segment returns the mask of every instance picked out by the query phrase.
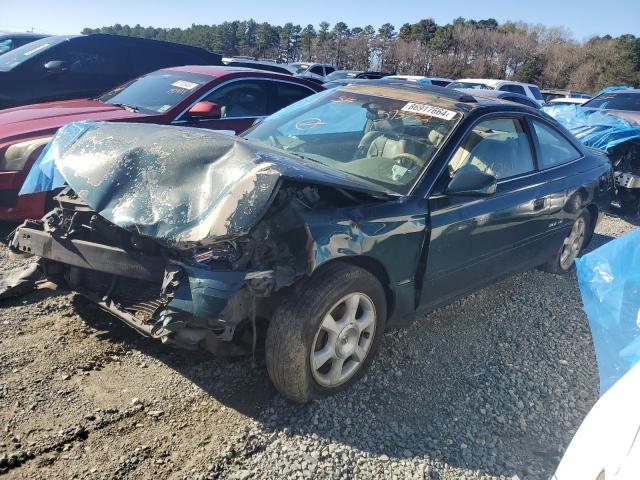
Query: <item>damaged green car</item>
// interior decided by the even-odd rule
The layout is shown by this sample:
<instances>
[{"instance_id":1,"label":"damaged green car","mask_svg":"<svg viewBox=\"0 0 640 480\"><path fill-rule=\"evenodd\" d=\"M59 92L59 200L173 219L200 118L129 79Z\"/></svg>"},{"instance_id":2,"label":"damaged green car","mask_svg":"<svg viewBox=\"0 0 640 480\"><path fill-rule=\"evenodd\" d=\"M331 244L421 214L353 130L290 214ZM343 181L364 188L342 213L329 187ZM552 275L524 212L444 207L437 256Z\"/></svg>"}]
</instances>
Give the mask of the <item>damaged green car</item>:
<instances>
[{"instance_id":1,"label":"damaged green car","mask_svg":"<svg viewBox=\"0 0 640 480\"><path fill-rule=\"evenodd\" d=\"M204 348L216 353L240 347L248 337L254 346L260 325L266 325L265 354L269 377L283 395L299 403L335 393L356 381L372 360L386 328L408 325L418 312L426 312L511 273L538 266L556 273L566 273L591 236L601 211L609 203L612 185L609 159L582 146L557 123L533 109L505 101L476 98L451 90L379 80L319 93L278 112L238 137L190 128L136 124L80 123L62 128L38 161L41 178L24 192L66 187L55 196L56 207L41 220L24 222L11 237L12 250L40 256L40 269L52 280L65 283L146 336L185 348Z\"/></svg>"}]
</instances>

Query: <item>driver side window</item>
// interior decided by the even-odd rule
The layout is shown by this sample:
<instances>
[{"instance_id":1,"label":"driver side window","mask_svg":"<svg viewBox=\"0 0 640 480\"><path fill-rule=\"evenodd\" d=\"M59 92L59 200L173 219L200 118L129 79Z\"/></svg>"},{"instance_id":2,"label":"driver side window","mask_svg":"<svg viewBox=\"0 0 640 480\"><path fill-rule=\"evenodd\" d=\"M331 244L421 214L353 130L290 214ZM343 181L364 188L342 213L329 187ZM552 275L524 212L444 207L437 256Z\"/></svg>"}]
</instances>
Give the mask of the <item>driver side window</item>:
<instances>
[{"instance_id":1,"label":"driver side window","mask_svg":"<svg viewBox=\"0 0 640 480\"><path fill-rule=\"evenodd\" d=\"M234 81L222 86L211 93L201 100L218 104L221 108L221 118L231 118L258 117L267 115L268 82L261 80L246 80L244 81Z\"/></svg>"},{"instance_id":2,"label":"driver side window","mask_svg":"<svg viewBox=\"0 0 640 480\"><path fill-rule=\"evenodd\" d=\"M471 166L496 177L498 180L512 177L535 171L534 162L528 137L519 120L512 118L496 118L479 122L473 129L455 153L449 163L449 174L452 179L456 171L465 166Z\"/></svg>"}]
</instances>

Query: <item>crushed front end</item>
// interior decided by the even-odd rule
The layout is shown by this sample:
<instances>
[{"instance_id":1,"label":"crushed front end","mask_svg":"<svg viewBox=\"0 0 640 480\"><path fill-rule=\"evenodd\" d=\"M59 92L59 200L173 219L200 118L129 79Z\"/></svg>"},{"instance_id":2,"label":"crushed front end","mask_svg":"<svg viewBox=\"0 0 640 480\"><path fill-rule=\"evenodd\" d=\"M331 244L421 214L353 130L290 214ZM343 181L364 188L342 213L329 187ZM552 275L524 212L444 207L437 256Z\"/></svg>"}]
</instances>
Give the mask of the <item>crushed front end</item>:
<instances>
[{"instance_id":1,"label":"crushed front end","mask_svg":"<svg viewBox=\"0 0 640 480\"><path fill-rule=\"evenodd\" d=\"M242 321L250 320L257 302L261 302L274 291L276 271L252 268L259 259L256 249L268 247L263 242L259 247L248 238L241 241L222 241L209 246L183 250L169 248L141 235L127 231L110 223L91 209L69 188L54 197L58 206L41 220L24 222L13 235L10 246L14 251L39 256L41 269L49 280L67 285L143 334L183 348L203 347L216 353L230 349L221 343L233 340ZM278 281L286 283L287 272L277 271Z\"/></svg>"}]
</instances>

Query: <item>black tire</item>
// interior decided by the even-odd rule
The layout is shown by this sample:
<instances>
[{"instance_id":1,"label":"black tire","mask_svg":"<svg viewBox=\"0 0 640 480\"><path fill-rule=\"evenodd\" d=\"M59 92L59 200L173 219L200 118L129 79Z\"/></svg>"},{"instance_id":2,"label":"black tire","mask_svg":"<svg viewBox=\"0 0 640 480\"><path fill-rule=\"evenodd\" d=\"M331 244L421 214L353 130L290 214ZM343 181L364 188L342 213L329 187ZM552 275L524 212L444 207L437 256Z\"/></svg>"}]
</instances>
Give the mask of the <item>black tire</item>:
<instances>
[{"instance_id":1,"label":"black tire","mask_svg":"<svg viewBox=\"0 0 640 480\"><path fill-rule=\"evenodd\" d=\"M288 399L300 403L305 403L313 399L329 396L347 388L361 377L370 364L376 353L385 328L387 309L385 292L377 278L365 269L343 262L337 261L323 267L312 275L300 288L290 294L276 311L268 327L265 346L266 364L270 379L279 392ZM317 347L317 335L321 330L321 324L326 315L345 297L355 293L361 293L374 304L375 327L367 354L357 370L342 384L329 388L318 383L312 372L311 356Z\"/></svg>"},{"instance_id":2,"label":"black tire","mask_svg":"<svg viewBox=\"0 0 640 480\"><path fill-rule=\"evenodd\" d=\"M539 267L543 271L556 274L565 274L571 271L575 266L575 261L571 261L570 265L563 265L561 261L563 251L565 247L564 241L563 244L549 261ZM578 255L587 246L591 231L591 218L589 212L585 211L575 220L574 225L581 220L584 221L584 233L582 243L578 251ZM571 230L565 240L571 235Z\"/></svg>"}]
</instances>

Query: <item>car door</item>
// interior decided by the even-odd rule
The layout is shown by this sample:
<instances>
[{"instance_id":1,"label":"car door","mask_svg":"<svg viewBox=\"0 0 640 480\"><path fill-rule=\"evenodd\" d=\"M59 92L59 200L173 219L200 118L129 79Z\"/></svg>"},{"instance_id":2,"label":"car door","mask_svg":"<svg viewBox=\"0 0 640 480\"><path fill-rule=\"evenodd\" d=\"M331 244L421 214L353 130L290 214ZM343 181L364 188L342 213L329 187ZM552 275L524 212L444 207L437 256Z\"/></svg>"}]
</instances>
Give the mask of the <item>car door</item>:
<instances>
[{"instance_id":1,"label":"car door","mask_svg":"<svg viewBox=\"0 0 640 480\"><path fill-rule=\"evenodd\" d=\"M74 39L51 49L43 59L44 64L38 66L40 70L40 91L43 98L38 101L71 99L91 97L100 94L120 83L121 78L117 75L118 69L118 56L115 49L117 42L109 48L101 41L89 36ZM67 70L56 72L49 72L43 66L50 61L63 61Z\"/></svg>"},{"instance_id":2,"label":"car door","mask_svg":"<svg viewBox=\"0 0 640 480\"><path fill-rule=\"evenodd\" d=\"M581 183L577 177L582 170L576 168L575 163L583 158L583 154L554 126L539 119L529 118L541 176L540 191L539 197L543 199L545 208L540 220L541 226L540 248L546 251L554 251L559 248L580 211L582 201L579 197L580 193L578 187Z\"/></svg>"},{"instance_id":3,"label":"car door","mask_svg":"<svg viewBox=\"0 0 640 480\"><path fill-rule=\"evenodd\" d=\"M218 104L221 109L221 119L201 119L192 121L192 126L216 130L232 131L237 134L252 126L255 121L268 115L270 80L257 79L245 79L231 80L216 87L198 101L206 101Z\"/></svg>"},{"instance_id":4,"label":"car door","mask_svg":"<svg viewBox=\"0 0 640 480\"><path fill-rule=\"evenodd\" d=\"M544 203L540 199L539 180L531 137L525 121L518 116L495 116L482 119L473 126L450 159L446 169L429 199L430 221L431 227L426 268L420 303L422 307L429 309L448 302L457 296L480 287L506 274L523 269L544 261L544 256L531 250L541 227L536 221L543 215ZM455 172L463 166L472 166L497 177L496 193L488 196L447 195L446 187Z\"/></svg>"}]
</instances>

